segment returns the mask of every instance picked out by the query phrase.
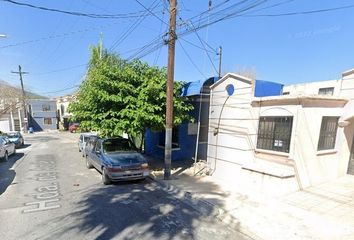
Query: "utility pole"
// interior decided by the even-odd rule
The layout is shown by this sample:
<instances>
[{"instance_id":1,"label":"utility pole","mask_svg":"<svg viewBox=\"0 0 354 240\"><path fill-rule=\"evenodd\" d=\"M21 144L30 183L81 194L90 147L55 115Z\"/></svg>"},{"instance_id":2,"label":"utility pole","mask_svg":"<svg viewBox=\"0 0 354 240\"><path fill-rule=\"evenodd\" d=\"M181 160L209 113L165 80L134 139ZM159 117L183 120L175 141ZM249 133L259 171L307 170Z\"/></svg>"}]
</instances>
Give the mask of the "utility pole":
<instances>
[{"instance_id":1,"label":"utility pole","mask_svg":"<svg viewBox=\"0 0 354 240\"><path fill-rule=\"evenodd\" d=\"M171 174L171 167L172 145L172 140L173 118L173 93L174 71L175 51L176 29L176 20L177 4L177 0L170 0L170 14L169 29L168 52L167 80L166 99L166 126L165 131L166 129L165 138L165 160L164 179L169 181Z\"/></svg>"},{"instance_id":2,"label":"utility pole","mask_svg":"<svg viewBox=\"0 0 354 240\"><path fill-rule=\"evenodd\" d=\"M221 77L221 71L222 57L222 48L220 45L218 54L219 56L219 70L218 68L219 72L218 73L220 79Z\"/></svg>"},{"instance_id":3,"label":"utility pole","mask_svg":"<svg viewBox=\"0 0 354 240\"><path fill-rule=\"evenodd\" d=\"M27 132L28 126L27 128L28 121L26 105L26 101L25 100L26 96L25 94L24 87L23 83L22 74L27 74L30 72L22 72L21 67L19 64L19 70L18 72L12 71L12 73L19 74L20 78L21 85L22 91L22 102L24 113L24 132L27 133Z\"/></svg>"}]
</instances>

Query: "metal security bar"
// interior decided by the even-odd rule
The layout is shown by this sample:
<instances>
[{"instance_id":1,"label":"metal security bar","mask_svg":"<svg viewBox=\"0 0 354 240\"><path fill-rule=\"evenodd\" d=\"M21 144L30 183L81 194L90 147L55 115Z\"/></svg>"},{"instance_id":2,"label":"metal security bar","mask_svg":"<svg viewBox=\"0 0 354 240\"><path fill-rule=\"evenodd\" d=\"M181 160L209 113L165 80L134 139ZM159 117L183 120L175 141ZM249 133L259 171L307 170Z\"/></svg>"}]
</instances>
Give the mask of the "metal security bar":
<instances>
[{"instance_id":1,"label":"metal security bar","mask_svg":"<svg viewBox=\"0 0 354 240\"><path fill-rule=\"evenodd\" d=\"M257 141L257 148L260 149L270 150L288 153L290 146L291 136L293 117L291 116L286 116L284 117L260 117L259 122L258 134Z\"/></svg>"},{"instance_id":2,"label":"metal security bar","mask_svg":"<svg viewBox=\"0 0 354 240\"><path fill-rule=\"evenodd\" d=\"M321 150L334 149L335 145L336 136L338 124L337 125L339 117L323 117L322 120L320 134L318 144L318 150Z\"/></svg>"}]
</instances>

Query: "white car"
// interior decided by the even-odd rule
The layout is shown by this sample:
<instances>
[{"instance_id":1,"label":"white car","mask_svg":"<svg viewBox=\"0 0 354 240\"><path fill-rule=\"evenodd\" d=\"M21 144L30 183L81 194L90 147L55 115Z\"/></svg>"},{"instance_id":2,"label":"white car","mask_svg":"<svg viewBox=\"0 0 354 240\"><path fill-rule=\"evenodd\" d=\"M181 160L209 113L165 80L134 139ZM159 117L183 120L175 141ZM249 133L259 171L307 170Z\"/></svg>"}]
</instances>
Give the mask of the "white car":
<instances>
[{"instance_id":1,"label":"white car","mask_svg":"<svg viewBox=\"0 0 354 240\"><path fill-rule=\"evenodd\" d=\"M98 134L94 133L81 133L79 138L78 145L79 152L82 152L82 156L85 157L85 150L86 144L91 136L95 136Z\"/></svg>"},{"instance_id":2,"label":"white car","mask_svg":"<svg viewBox=\"0 0 354 240\"><path fill-rule=\"evenodd\" d=\"M4 161L8 161L8 157L11 155L16 153L15 146L15 144L11 142L10 142L8 138L4 136L0 136L0 159L3 159Z\"/></svg>"}]
</instances>

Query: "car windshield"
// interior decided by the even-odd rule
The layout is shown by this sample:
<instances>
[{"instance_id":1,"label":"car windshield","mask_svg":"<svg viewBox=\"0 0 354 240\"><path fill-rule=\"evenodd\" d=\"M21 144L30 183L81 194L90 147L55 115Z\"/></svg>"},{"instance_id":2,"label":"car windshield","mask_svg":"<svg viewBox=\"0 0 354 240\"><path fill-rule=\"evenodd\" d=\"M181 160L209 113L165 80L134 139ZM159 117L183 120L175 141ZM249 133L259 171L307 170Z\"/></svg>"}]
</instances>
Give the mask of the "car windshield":
<instances>
[{"instance_id":1,"label":"car windshield","mask_svg":"<svg viewBox=\"0 0 354 240\"><path fill-rule=\"evenodd\" d=\"M110 139L103 142L103 150L108 153L111 152L130 151L135 151L135 149L131 142L127 139Z\"/></svg>"},{"instance_id":2,"label":"car windshield","mask_svg":"<svg viewBox=\"0 0 354 240\"><path fill-rule=\"evenodd\" d=\"M19 137L19 134L17 133L8 133L8 135L7 133L8 137L12 138L17 137Z\"/></svg>"}]
</instances>

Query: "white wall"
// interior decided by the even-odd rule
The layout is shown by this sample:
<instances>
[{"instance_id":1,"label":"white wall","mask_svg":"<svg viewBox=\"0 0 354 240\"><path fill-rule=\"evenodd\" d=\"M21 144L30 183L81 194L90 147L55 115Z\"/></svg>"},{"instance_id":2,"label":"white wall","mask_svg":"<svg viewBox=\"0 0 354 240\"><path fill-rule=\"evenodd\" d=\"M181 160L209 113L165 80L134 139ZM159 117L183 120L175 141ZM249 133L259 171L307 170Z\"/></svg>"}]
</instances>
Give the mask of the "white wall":
<instances>
[{"instance_id":1,"label":"white wall","mask_svg":"<svg viewBox=\"0 0 354 240\"><path fill-rule=\"evenodd\" d=\"M235 175L235 171L239 171L242 164L251 161L253 157L254 141L253 137L258 120L254 115L250 106L253 95L253 82L250 80L239 78L232 75L226 75L225 81L220 81L218 85L211 90L211 100L209 120L208 153L208 163L211 170L215 176L222 175L222 177ZM228 84L232 84L236 90L232 96L228 97L227 93L225 89ZM216 131L218 132L215 136Z\"/></svg>"},{"instance_id":2,"label":"white wall","mask_svg":"<svg viewBox=\"0 0 354 240\"><path fill-rule=\"evenodd\" d=\"M341 84L341 87L340 96L345 97L347 97L351 99L354 99L354 70L350 71L346 72L348 73L343 73Z\"/></svg>"},{"instance_id":3,"label":"white wall","mask_svg":"<svg viewBox=\"0 0 354 240\"><path fill-rule=\"evenodd\" d=\"M341 80L330 80L328 81L320 81L316 82L302 83L284 86L283 92L289 92L291 96L292 95L317 95L319 91L320 88L325 88L334 87L334 91L333 96L340 96Z\"/></svg>"}]
</instances>

